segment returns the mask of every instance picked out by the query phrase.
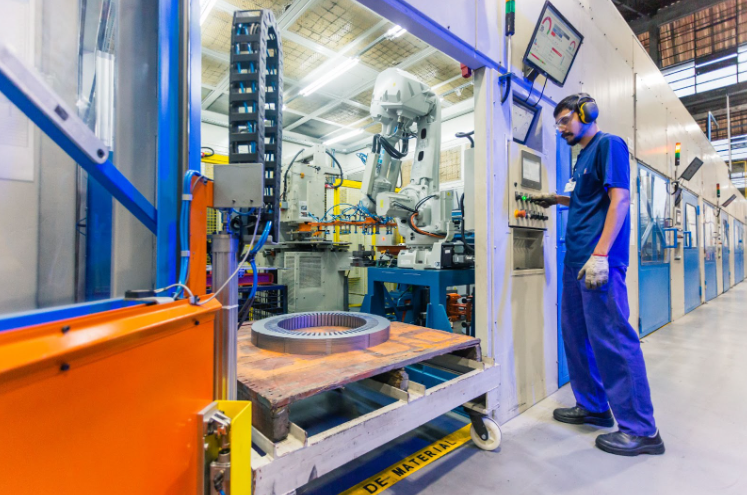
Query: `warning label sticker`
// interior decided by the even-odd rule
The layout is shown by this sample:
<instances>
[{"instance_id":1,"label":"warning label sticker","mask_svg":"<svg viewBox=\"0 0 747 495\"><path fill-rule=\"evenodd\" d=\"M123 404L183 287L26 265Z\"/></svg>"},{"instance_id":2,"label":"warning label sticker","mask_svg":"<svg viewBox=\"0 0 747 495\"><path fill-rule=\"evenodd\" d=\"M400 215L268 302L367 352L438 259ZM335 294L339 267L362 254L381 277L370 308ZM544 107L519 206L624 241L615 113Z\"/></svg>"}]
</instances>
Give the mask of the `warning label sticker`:
<instances>
[{"instance_id":1,"label":"warning label sticker","mask_svg":"<svg viewBox=\"0 0 747 495\"><path fill-rule=\"evenodd\" d=\"M382 492L406 477L456 449L470 440L470 424L464 427L410 456L343 492L339 495L368 495Z\"/></svg>"}]
</instances>

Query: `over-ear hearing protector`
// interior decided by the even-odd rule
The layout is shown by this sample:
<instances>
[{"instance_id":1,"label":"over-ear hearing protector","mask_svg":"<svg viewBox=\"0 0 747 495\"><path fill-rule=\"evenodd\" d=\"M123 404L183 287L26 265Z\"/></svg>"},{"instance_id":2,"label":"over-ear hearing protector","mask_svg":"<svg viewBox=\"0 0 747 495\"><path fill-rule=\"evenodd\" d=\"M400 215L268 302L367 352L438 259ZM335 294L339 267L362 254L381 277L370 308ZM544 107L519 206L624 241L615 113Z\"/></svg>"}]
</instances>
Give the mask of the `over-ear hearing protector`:
<instances>
[{"instance_id":1,"label":"over-ear hearing protector","mask_svg":"<svg viewBox=\"0 0 747 495\"><path fill-rule=\"evenodd\" d=\"M580 94L576 106L576 111L581 122L585 124L589 124L595 121L599 115L599 110L596 101L592 97L587 94Z\"/></svg>"}]
</instances>

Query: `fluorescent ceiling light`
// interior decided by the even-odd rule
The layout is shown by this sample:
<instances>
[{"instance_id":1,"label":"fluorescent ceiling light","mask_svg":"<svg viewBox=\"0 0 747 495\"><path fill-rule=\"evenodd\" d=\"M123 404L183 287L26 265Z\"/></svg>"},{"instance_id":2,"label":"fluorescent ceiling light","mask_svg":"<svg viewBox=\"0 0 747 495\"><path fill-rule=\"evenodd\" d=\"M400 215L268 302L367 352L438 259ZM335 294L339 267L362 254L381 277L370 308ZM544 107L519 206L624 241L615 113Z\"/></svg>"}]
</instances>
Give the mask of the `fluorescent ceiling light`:
<instances>
[{"instance_id":1,"label":"fluorescent ceiling light","mask_svg":"<svg viewBox=\"0 0 747 495\"><path fill-rule=\"evenodd\" d=\"M213 8L217 0L201 0L201 4L200 25L204 24Z\"/></svg>"},{"instance_id":2,"label":"fluorescent ceiling light","mask_svg":"<svg viewBox=\"0 0 747 495\"><path fill-rule=\"evenodd\" d=\"M385 35L387 38L392 39L402 36L403 34L407 32L407 31L400 26L396 25L389 30L388 30L386 34Z\"/></svg>"},{"instance_id":3,"label":"fluorescent ceiling light","mask_svg":"<svg viewBox=\"0 0 747 495\"><path fill-rule=\"evenodd\" d=\"M324 147L338 142L343 141L358 135L362 133L364 129L360 128L362 129L357 129L348 133L341 135L324 142Z\"/></svg>"},{"instance_id":4,"label":"fluorescent ceiling light","mask_svg":"<svg viewBox=\"0 0 747 495\"><path fill-rule=\"evenodd\" d=\"M337 78L354 67L359 62L359 58L351 58L353 59L348 59L338 65L336 63L336 68L329 72L328 72L318 79L300 91L301 96L307 96L313 93L333 80Z\"/></svg>"}]
</instances>

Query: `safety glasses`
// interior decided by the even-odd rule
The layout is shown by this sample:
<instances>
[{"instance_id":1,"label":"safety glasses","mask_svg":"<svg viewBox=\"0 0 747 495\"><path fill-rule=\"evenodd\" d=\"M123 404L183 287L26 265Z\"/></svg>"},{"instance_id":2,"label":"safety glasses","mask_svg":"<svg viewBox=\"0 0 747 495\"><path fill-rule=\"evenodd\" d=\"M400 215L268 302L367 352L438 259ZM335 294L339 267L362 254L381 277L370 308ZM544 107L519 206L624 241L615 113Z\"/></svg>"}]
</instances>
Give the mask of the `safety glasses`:
<instances>
[{"instance_id":1,"label":"safety glasses","mask_svg":"<svg viewBox=\"0 0 747 495\"><path fill-rule=\"evenodd\" d=\"M576 112L572 111L567 114L556 121L554 126L556 130L560 130L561 128L565 128L571 123L573 115Z\"/></svg>"}]
</instances>

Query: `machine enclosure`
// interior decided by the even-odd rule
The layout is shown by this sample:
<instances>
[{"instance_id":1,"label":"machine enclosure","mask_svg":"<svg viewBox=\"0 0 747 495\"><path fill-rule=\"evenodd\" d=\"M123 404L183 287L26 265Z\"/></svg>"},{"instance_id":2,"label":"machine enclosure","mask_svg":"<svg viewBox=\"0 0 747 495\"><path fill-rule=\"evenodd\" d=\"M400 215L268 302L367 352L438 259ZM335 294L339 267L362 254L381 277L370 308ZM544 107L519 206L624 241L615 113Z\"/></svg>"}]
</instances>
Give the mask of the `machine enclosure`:
<instances>
[{"instance_id":1,"label":"machine enclosure","mask_svg":"<svg viewBox=\"0 0 747 495\"><path fill-rule=\"evenodd\" d=\"M263 188L264 172L264 165L260 163L244 163L240 164L221 165L214 167L214 208L253 208L262 206L264 194Z\"/></svg>"}]
</instances>

